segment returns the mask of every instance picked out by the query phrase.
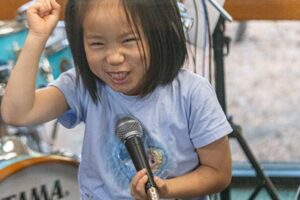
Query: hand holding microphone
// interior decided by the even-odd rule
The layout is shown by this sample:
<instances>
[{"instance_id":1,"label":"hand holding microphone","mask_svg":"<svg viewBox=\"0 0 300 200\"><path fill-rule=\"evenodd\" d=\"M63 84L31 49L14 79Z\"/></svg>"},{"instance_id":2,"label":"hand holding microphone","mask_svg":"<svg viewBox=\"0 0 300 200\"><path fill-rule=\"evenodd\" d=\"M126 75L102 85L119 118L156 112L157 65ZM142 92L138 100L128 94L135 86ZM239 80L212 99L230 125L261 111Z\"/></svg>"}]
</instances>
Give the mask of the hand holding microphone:
<instances>
[{"instance_id":1,"label":"hand holding microphone","mask_svg":"<svg viewBox=\"0 0 300 200\"><path fill-rule=\"evenodd\" d=\"M125 117L117 121L116 128L116 132L120 140L124 143L134 165L137 172L138 172L133 181L134 183L140 181L146 181L145 186L145 190L149 200L159 200L159 197L156 185L153 179L153 175L149 164L147 156L144 149L141 141L142 133L142 128L139 122L135 119L131 117ZM148 180L143 179L147 173Z\"/></svg>"}]
</instances>

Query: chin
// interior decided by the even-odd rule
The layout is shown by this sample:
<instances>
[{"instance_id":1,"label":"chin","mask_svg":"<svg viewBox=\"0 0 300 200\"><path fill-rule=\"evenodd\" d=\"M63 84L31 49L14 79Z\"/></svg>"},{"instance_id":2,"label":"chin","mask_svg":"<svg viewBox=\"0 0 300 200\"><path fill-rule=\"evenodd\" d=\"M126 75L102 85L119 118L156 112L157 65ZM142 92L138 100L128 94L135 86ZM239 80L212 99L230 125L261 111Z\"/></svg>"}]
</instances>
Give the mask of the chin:
<instances>
[{"instance_id":1,"label":"chin","mask_svg":"<svg viewBox=\"0 0 300 200\"><path fill-rule=\"evenodd\" d=\"M128 89L125 89L116 87L112 87L112 89L116 92L117 92L127 95L131 92L128 91Z\"/></svg>"}]
</instances>

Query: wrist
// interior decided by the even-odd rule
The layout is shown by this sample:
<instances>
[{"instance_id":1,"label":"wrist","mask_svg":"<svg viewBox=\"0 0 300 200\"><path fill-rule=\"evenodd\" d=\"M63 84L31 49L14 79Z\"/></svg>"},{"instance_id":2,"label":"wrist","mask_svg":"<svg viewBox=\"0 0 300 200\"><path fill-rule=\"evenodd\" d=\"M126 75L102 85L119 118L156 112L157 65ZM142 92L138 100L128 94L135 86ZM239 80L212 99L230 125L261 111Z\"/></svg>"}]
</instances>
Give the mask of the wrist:
<instances>
[{"instance_id":1,"label":"wrist","mask_svg":"<svg viewBox=\"0 0 300 200\"><path fill-rule=\"evenodd\" d=\"M46 44L47 41L50 35L50 34L41 33L37 33L33 31L29 31L27 38L30 41L35 41L37 43Z\"/></svg>"},{"instance_id":2,"label":"wrist","mask_svg":"<svg viewBox=\"0 0 300 200\"><path fill-rule=\"evenodd\" d=\"M34 32L29 32L25 42L24 46L28 47L33 51L37 50L39 51L43 51L45 47L47 41L49 37L50 36L40 34L32 33Z\"/></svg>"}]
</instances>

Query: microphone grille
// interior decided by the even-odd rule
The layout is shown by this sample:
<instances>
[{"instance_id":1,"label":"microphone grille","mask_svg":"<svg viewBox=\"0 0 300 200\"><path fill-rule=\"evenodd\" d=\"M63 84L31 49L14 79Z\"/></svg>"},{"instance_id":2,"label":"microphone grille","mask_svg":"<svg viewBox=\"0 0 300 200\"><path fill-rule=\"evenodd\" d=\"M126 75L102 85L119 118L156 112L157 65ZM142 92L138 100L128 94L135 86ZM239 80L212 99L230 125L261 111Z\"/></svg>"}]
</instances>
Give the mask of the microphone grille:
<instances>
[{"instance_id":1,"label":"microphone grille","mask_svg":"<svg viewBox=\"0 0 300 200\"><path fill-rule=\"evenodd\" d=\"M127 116L118 120L116 126L116 132L119 138L123 143L130 137L134 136L141 137L142 135L142 128L138 120L135 119Z\"/></svg>"}]
</instances>

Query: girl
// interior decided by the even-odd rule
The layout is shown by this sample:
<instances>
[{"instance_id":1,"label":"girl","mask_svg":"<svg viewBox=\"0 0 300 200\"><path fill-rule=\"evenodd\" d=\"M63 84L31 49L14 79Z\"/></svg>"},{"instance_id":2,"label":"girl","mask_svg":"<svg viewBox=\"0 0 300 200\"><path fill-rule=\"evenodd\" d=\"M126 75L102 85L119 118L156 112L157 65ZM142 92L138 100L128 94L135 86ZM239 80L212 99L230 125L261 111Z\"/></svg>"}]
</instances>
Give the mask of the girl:
<instances>
[{"instance_id":1,"label":"girl","mask_svg":"<svg viewBox=\"0 0 300 200\"><path fill-rule=\"evenodd\" d=\"M212 87L204 78L181 69L186 57L185 37L175 0L70 0L66 8L66 29L76 67L63 74L46 88L35 90L35 80L39 59L48 38L59 19L60 7L55 0L38 0L27 12L29 27L29 34L8 83L1 108L3 118L8 124L26 125L46 122L58 117L63 126L71 128L81 122L85 122L85 129L81 161L79 169L79 180L81 199L111 200L122 199L147 199L144 187L148 178L145 170L136 172L123 144L119 140L115 132L116 121L125 116L132 116L140 121L143 127L143 144L148 155L155 182L161 198L175 199L208 199L208 194L222 191L231 181L231 158L227 136L232 130L218 102Z\"/></svg>"}]
</instances>

